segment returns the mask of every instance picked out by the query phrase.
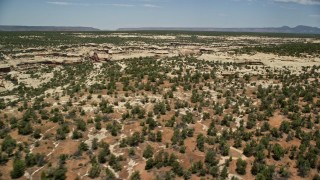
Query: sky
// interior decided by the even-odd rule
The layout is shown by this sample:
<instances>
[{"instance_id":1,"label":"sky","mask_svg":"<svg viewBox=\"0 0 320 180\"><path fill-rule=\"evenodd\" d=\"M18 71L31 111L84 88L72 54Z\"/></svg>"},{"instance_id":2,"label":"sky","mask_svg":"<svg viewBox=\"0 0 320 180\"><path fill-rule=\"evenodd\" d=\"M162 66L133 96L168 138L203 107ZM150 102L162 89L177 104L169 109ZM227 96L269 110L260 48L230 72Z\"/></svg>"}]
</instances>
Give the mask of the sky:
<instances>
[{"instance_id":1,"label":"sky","mask_svg":"<svg viewBox=\"0 0 320 180\"><path fill-rule=\"evenodd\" d=\"M236 27L240 28L247 27L278 27L286 25L292 27L299 25L304 25L316 27L320 27L320 0L0 0L0 25L18 25L41 26L81 26L94 27L105 30L113 30L118 28L133 27L214 27L229 28Z\"/></svg>"}]
</instances>

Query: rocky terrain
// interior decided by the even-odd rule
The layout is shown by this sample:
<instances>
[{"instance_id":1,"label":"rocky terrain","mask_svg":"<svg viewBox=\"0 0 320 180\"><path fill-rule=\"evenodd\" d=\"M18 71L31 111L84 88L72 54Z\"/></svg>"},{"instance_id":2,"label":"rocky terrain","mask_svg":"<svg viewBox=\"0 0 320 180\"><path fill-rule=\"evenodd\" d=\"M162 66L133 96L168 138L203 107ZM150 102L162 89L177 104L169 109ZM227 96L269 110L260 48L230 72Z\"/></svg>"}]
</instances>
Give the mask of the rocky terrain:
<instances>
[{"instance_id":1,"label":"rocky terrain","mask_svg":"<svg viewBox=\"0 0 320 180\"><path fill-rule=\"evenodd\" d=\"M145 32L73 33L51 33L32 32L28 33L3 33L0 37L0 145L0 179L20 178L25 179L319 179L320 163L319 159L320 149L319 113L320 107L320 37L312 35L228 34L212 33Z\"/></svg>"}]
</instances>

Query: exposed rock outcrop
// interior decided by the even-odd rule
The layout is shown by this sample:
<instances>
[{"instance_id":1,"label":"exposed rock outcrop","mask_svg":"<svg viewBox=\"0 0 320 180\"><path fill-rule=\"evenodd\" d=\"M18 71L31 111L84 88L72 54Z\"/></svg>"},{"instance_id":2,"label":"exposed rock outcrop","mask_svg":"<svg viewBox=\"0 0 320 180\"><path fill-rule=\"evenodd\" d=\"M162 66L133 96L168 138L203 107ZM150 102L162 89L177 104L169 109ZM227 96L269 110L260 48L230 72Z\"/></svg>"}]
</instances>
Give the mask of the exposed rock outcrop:
<instances>
[{"instance_id":1,"label":"exposed rock outcrop","mask_svg":"<svg viewBox=\"0 0 320 180\"><path fill-rule=\"evenodd\" d=\"M11 67L10 66L6 64L2 64L1 66L0 64L0 72L2 72L6 73L11 71Z\"/></svg>"},{"instance_id":2,"label":"exposed rock outcrop","mask_svg":"<svg viewBox=\"0 0 320 180\"><path fill-rule=\"evenodd\" d=\"M192 56L201 55L200 50L194 49L180 49L178 53L180 57L185 57Z\"/></svg>"},{"instance_id":3,"label":"exposed rock outcrop","mask_svg":"<svg viewBox=\"0 0 320 180\"><path fill-rule=\"evenodd\" d=\"M96 62L100 62L100 60L97 53L95 51L93 55L93 56L90 57L90 59Z\"/></svg>"}]
</instances>

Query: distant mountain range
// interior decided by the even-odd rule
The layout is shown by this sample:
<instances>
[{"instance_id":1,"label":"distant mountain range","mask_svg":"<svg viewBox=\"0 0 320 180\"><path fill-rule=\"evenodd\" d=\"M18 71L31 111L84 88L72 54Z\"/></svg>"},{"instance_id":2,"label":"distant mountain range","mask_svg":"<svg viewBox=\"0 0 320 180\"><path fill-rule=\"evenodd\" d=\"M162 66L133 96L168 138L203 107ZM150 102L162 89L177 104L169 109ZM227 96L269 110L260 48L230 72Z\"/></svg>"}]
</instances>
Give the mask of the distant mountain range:
<instances>
[{"instance_id":1,"label":"distant mountain range","mask_svg":"<svg viewBox=\"0 0 320 180\"><path fill-rule=\"evenodd\" d=\"M0 25L0 31L100 31L100 29L89 27L78 27L60 26L14 26Z\"/></svg>"},{"instance_id":2,"label":"distant mountain range","mask_svg":"<svg viewBox=\"0 0 320 180\"><path fill-rule=\"evenodd\" d=\"M256 28L183 28L175 27L177 28L171 27L156 27L136 28L119 28L118 31L169 31L208 31L229 32L247 32L268 33L291 33L312 34L320 34L320 28L307 26L300 25L292 28L287 26L277 27Z\"/></svg>"},{"instance_id":3,"label":"distant mountain range","mask_svg":"<svg viewBox=\"0 0 320 180\"><path fill-rule=\"evenodd\" d=\"M255 28L199 28L195 28L189 27L191 28L175 27L152 27L130 28L120 28L116 31L207 31L230 32L246 32L269 33L288 33L311 34L320 34L320 28L300 25L292 28L287 26L277 27ZM103 31L97 28L89 27L80 27L58 26L14 26L0 25L0 31Z\"/></svg>"}]
</instances>

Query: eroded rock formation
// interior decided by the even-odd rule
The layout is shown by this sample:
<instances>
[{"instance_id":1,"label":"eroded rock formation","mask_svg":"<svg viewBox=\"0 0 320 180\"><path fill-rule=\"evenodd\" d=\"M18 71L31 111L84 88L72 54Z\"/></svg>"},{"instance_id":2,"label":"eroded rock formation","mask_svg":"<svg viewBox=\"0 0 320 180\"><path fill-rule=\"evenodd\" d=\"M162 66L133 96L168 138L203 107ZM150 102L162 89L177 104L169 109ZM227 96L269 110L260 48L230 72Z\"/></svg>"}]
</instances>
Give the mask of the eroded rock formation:
<instances>
[{"instance_id":1,"label":"eroded rock formation","mask_svg":"<svg viewBox=\"0 0 320 180\"><path fill-rule=\"evenodd\" d=\"M181 57L185 57L192 56L201 55L200 50L198 49L180 49L178 52L179 56Z\"/></svg>"},{"instance_id":2,"label":"eroded rock formation","mask_svg":"<svg viewBox=\"0 0 320 180\"><path fill-rule=\"evenodd\" d=\"M100 62L100 60L97 53L95 51L93 55L93 56L90 57L90 59L96 62Z\"/></svg>"}]
</instances>

